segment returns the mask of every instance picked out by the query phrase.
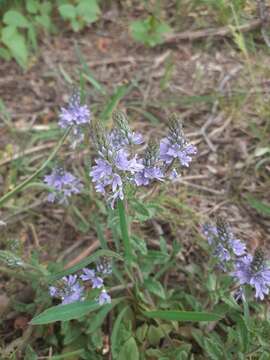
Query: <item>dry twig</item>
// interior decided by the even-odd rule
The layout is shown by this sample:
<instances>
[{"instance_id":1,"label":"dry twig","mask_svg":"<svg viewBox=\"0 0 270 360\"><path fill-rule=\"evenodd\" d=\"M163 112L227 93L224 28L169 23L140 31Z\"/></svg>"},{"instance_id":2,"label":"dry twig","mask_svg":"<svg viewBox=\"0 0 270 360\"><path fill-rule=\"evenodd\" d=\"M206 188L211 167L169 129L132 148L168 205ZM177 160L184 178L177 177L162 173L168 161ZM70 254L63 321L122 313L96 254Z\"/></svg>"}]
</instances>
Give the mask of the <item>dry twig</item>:
<instances>
[{"instance_id":1,"label":"dry twig","mask_svg":"<svg viewBox=\"0 0 270 360\"><path fill-rule=\"evenodd\" d=\"M181 33L169 34L167 35L165 39L165 43L171 43L183 40L196 40L207 37L218 37L227 36L232 34L232 31L230 26L223 26L225 27L207 29L194 31L186 31ZM258 28L263 25L262 24L262 19L254 19L247 23L242 25L238 26L236 30L243 33L243 32L247 32Z\"/></svg>"}]
</instances>

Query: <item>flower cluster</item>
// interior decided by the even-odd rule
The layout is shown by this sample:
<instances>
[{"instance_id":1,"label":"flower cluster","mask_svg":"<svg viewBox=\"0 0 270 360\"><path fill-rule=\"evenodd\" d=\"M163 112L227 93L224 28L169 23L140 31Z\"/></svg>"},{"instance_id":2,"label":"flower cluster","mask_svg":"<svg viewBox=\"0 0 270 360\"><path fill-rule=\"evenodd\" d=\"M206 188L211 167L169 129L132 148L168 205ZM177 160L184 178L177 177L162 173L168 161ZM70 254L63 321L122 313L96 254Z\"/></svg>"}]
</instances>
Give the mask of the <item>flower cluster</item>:
<instances>
[{"instance_id":1,"label":"flower cluster","mask_svg":"<svg viewBox=\"0 0 270 360\"><path fill-rule=\"evenodd\" d=\"M91 118L91 114L89 109L88 109L87 105L82 105L79 92L75 92L70 98L69 103L67 107L62 107L59 117L59 126L64 129L72 127L72 148L74 148L80 143L84 140L84 136L82 127L87 124L88 124Z\"/></svg>"},{"instance_id":2,"label":"flower cluster","mask_svg":"<svg viewBox=\"0 0 270 360\"><path fill-rule=\"evenodd\" d=\"M53 202L57 201L61 204L68 204L68 199L72 194L76 194L80 193L83 187L79 179L78 179L73 175L69 172L64 171L62 168L55 168L50 175L46 175L44 178L44 182L52 189L48 196L48 201Z\"/></svg>"},{"instance_id":3,"label":"flower cluster","mask_svg":"<svg viewBox=\"0 0 270 360\"><path fill-rule=\"evenodd\" d=\"M111 298L109 294L107 292L104 286L104 281L101 277L97 275L97 272L93 269L84 268L83 270L83 274L79 277L84 281L90 281L91 284L93 289L95 288L100 289L101 289L101 291L98 298L98 303L101 305L108 303L111 303Z\"/></svg>"},{"instance_id":4,"label":"flower cluster","mask_svg":"<svg viewBox=\"0 0 270 360\"><path fill-rule=\"evenodd\" d=\"M264 259L264 255L261 249L257 248L255 251L254 256L248 254L242 257L236 261L235 268L233 275L239 282L242 285L247 284L254 288L255 288L255 297L263 300L265 295L268 295L269 291L270 283L270 268L266 266Z\"/></svg>"},{"instance_id":5,"label":"flower cluster","mask_svg":"<svg viewBox=\"0 0 270 360\"><path fill-rule=\"evenodd\" d=\"M110 274L110 268L105 266L106 267L99 267L101 266L97 267L97 271L93 269L84 268L83 272L80 276L74 275L65 276L58 282L57 287L53 286L49 286L49 292L52 297L59 298L62 302L62 304L69 304L78 301L83 301L85 298L85 287L79 281L85 282L90 281L92 289L99 289L101 290L97 299L97 302L101 305L111 303L111 297L107 292L104 286L104 281L101 275L105 275Z\"/></svg>"},{"instance_id":6,"label":"flower cluster","mask_svg":"<svg viewBox=\"0 0 270 360\"><path fill-rule=\"evenodd\" d=\"M238 239L234 235L228 224L221 218L219 217L216 222L216 227L206 223L203 227L203 233L207 238L209 244L213 249L214 256L218 258L220 263L218 264L225 270L225 266L226 262L228 262L233 259L233 256L243 256L246 252L246 246Z\"/></svg>"},{"instance_id":7,"label":"flower cluster","mask_svg":"<svg viewBox=\"0 0 270 360\"><path fill-rule=\"evenodd\" d=\"M112 207L118 199L124 200L125 187L128 183L137 186L147 186L153 181L162 181L167 177L171 180L178 176L176 168L171 171L171 166L173 162L173 155L168 161L168 156L173 153L168 149L164 151L164 142L170 142L174 147L176 143L179 148L178 154L179 160L181 156L180 165L187 166L191 160L191 154L196 154L196 149L193 145L189 144L184 136L180 122L173 117L173 124L170 128L169 134L167 138L161 140L160 146L150 142L143 153L136 151L136 146L143 144L144 140L141 134L131 131L126 118L123 112L115 112L113 116L114 124L113 130L109 132L99 128L94 130L95 140L98 156L95 160L95 164L90 171L90 175L95 185L96 191L101 193L106 196ZM173 128L175 132L173 137Z\"/></svg>"},{"instance_id":8,"label":"flower cluster","mask_svg":"<svg viewBox=\"0 0 270 360\"><path fill-rule=\"evenodd\" d=\"M166 164L171 165L176 158L182 166L188 167L192 159L191 155L195 155L197 152L197 148L193 145L189 143L184 134L182 127L182 125L177 118L175 114L172 114L169 123L169 133L167 137L162 139L160 143L160 157Z\"/></svg>"},{"instance_id":9,"label":"flower cluster","mask_svg":"<svg viewBox=\"0 0 270 360\"><path fill-rule=\"evenodd\" d=\"M248 285L255 289L255 297L263 300L265 295L269 294L270 280L270 269L265 262L262 250L257 248L253 256L247 252L246 246L240 240L236 238L228 225L223 219L218 218L215 226L208 224L204 224L202 231L213 250L213 254L218 260L219 266L223 271L227 271L240 285L236 295L237 299L242 298L244 301L244 294L243 285Z\"/></svg>"},{"instance_id":10,"label":"flower cluster","mask_svg":"<svg viewBox=\"0 0 270 360\"><path fill-rule=\"evenodd\" d=\"M49 292L52 297L55 297L61 299L63 305L64 304L69 304L77 301L81 301L84 300L84 289L80 284L77 279L77 275L69 275L71 276L63 277L61 280L58 285L60 285L58 287L52 286L49 287Z\"/></svg>"}]
</instances>

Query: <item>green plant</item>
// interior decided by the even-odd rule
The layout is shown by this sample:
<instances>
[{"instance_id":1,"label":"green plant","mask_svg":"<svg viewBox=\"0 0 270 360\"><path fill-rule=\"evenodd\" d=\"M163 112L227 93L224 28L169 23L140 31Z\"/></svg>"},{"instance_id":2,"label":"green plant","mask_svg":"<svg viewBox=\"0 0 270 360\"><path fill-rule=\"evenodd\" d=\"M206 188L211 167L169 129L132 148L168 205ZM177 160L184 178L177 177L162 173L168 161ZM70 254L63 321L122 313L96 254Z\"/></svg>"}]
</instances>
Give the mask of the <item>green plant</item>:
<instances>
[{"instance_id":1,"label":"green plant","mask_svg":"<svg viewBox=\"0 0 270 360\"><path fill-rule=\"evenodd\" d=\"M97 0L78 0L76 4L70 4L69 2L59 5L58 9L61 16L64 20L70 21L71 26L74 31L78 31L88 24L95 22L98 18L100 14L100 11Z\"/></svg>"},{"instance_id":2,"label":"green plant","mask_svg":"<svg viewBox=\"0 0 270 360\"><path fill-rule=\"evenodd\" d=\"M31 50L36 51L38 47L38 37L41 31L50 32L57 32L57 27L53 20L53 13L57 12L63 20L69 21L73 30L78 31L87 25L93 23L98 19L100 12L98 4L96 0L78 0L75 2L70 0L64 1L60 0L55 3L50 1L32 0L26 0L21 2L13 2L10 4L6 4L6 8L3 12L2 27L0 32L2 47L0 47L0 56L6 60L13 58L18 62L23 69L27 68L29 61L29 57Z\"/></svg>"},{"instance_id":3,"label":"green plant","mask_svg":"<svg viewBox=\"0 0 270 360\"><path fill-rule=\"evenodd\" d=\"M170 26L165 22L159 20L154 16L152 15L144 20L138 20L131 23L130 26L132 37L139 42L152 47L162 43L164 41L164 37L167 33L172 32Z\"/></svg>"}]
</instances>

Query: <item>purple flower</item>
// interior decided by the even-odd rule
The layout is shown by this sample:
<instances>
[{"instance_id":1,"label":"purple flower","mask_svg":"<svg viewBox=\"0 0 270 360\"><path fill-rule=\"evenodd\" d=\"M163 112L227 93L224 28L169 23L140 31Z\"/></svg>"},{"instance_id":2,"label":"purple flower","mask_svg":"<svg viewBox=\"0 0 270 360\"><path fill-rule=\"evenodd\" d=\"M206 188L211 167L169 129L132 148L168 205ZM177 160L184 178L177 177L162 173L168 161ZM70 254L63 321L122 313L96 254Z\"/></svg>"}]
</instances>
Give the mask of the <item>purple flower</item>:
<instances>
[{"instance_id":1,"label":"purple flower","mask_svg":"<svg viewBox=\"0 0 270 360\"><path fill-rule=\"evenodd\" d=\"M119 149L121 150L118 150L115 156L114 162L116 167L120 170L125 171L131 172L132 174L143 169L143 165L138 162L136 156L134 157L130 160L128 160L128 157L129 155L127 151L123 149Z\"/></svg>"},{"instance_id":2,"label":"purple flower","mask_svg":"<svg viewBox=\"0 0 270 360\"><path fill-rule=\"evenodd\" d=\"M82 130L82 126L89 123L91 115L87 105L82 105L81 102L79 93L77 92L72 95L70 99L67 107L62 107L59 117L59 126L64 129L68 128L72 126L72 134L71 132L72 140L72 148L74 148L80 143L84 140L84 135Z\"/></svg>"},{"instance_id":3,"label":"purple flower","mask_svg":"<svg viewBox=\"0 0 270 360\"><path fill-rule=\"evenodd\" d=\"M191 161L192 161L192 157L189 155L193 155L197 153L197 149L194 145L186 143L187 142L181 143L175 143L169 138L165 138L161 140L160 145L160 159L166 163L166 164L170 164L172 163L174 159L178 158L179 161L182 166L188 167Z\"/></svg>"},{"instance_id":4,"label":"purple flower","mask_svg":"<svg viewBox=\"0 0 270 360\"><path fill-rule=\"evenodd\" d=\"M107 293L105 289L103 289L100 294L98 299L99 305L102 305L111 303L111 298L109 294Z\"/></svg>"},{"instance_id":5,"label":"purple flower","mask_svg":"<svg viewBox=\"0 0 270 360\"><path fill-rule=\"evenodd\" d=\"M99 288L103 287L103 279L100 277L96 276L95 270L86 268L83 269L83 273L80 277L83 281L87 281L90 280L93 288Z\"/></svg>"},{"instance_id":6,"label":"purple flower","mask_svg":"<svg viewBox=\"0 0 270 360\"><path fill-rule=\"evenodd\" d=\"M68 204L67 198L73 194L77 194L81 192L83 186L79 180L73 175L69 172L64 171L62 168L55 168L50 175L44 176L44 182L51 188L51 192L48 196L48 201L53 203L56 199L60 204Z\"/></svg>"},{"instance_id":7,"label":"purple flower","mask_svg":"<svg viewBox=\"0 0 270 360\"><path fill-rule=\"evenodd\" d=\"M89 122L90 118L90 111L87 106L88 105L81 105L81 103L79 93L75 93L75 94L71 96L68 106L66 108L62 107L61 110L59 117L59 126L62 128L67 128L73 125L79 125L86 124Z\"/></svg>"},{"instance_id":8,"label":"purple flower","mask_svg":"<svg viewBox=\"0 0 270 360\"><path fill-rule=\"evenodd\" d=\"M130 177L143 168L143 165L138 162L136 156L130 159L127 151L123 149L114 151L112 149L107 150L104 154L100 153L101 158L95 160L96 163L90 172L90 176L92 177L92 181L95 183L95 187L96 191L101 193L105 196L108 192L108 199L113 209L115 202L119 199L123 200L124 196L124 182L130 180Z\"/></svg>"},{"instance_id":9,"label":"purple flower","mask_svg":"<svg viewBox=\"0 0 270 360\"><path fill-rule=\"evenodd\" d=\"M113 147L118 150L122 148L124 148L130 145L139 145L143 143L144 142L143 137L140 133L130 131L129 129L125 131L118 129L114 129L109 133L108 138L108 140L112 147Z\"/></svg>"},{"instance_id":10,"label":"purple flower","mask_svg":"<svg viewBox=\"0 0 270 360\"><path fill-rule=\"evenodd\" d=\"M197 154L197 148L193 145L188 142L183 131L181 122L180 122L175 114L172 114L169 120L169 132L166 138L163 138L160 142L160 159L169 165L177 158L182 166L188 167L192 159L192 155Z\"/></svg>"},{"instance_id":11,"label":"purple flower","mask_svg":"<svg viewBox=\"0 0 270 360\"><path fill-rule=\"evenodd\" d=\"M255 297L263 300L265 295L268 295L269 291L270 281L270 268L265 265L263 254L260 249L256 249L254 256L248 255L241 258L236 262L235 266L235 270L232 275L237 278L237 279L241 285L247 284L255 288Z\"/></svg>"},{"instance_id":12,"label":"purple flower","mask_svg":"<svg viewBox=\"0 0 270 360\"><path fill-rule=\"evenodd\" d=\"M133 145L139 145L143 143L143 136L139 133L131 131L130 127L129 126L127 118L124 112L120 111L114 111L112 115L115 127L108 135L108 140L112 147L113 147L117 150Z\"/></svg>"},{"instance_id":13,"label":"purple flower","mask_svg":"<svg viewBox=\"0 0 270 360\"><path fill-rule=\"evenodd\" d=\"M218 232L216 226L213 226L208 223L207 223L202 226L202 232L207 239L210 246L211 245L213 244L215 240L218 235Z\"/></svg>"},{"instance_id":14,"label":"purple flower","mask_svg":"<svg viewBox=\"0 0 270 360\"><path fill-rule=\"evenodd\" d=\"M207 239L209 244L213 249L213 255L219 259L219 265L224 272L226 270L225 263L229 262L229 261L234 259L234 256L238 256L237 257L245 255L246 251L246 246L238 239L236 239L233 233L228 225L220 218L218 218L216 226L213 226L209 224L204 224L202 228L202 232Z\"/></svg>"},{"instance_id":15,"label":"purple flower","mask_svg":"<svg viewBox=\"0 0 270 360\"><path fill-rule=\"evenodd\" d=\"M84 300L84 289L79 283L77 280L77 275L71 275L67 277L63 277L61 280L61 283L59 283L59 287L50 286L49 289L50 294L52 297L56 297L61 299L62 300L62 304L67 304L75 302Z\"/></svg>"},{"instance_id":16,"label":"purple flower","mask_svg":"<svg viewBox=\"0 0 270 360\"><path fill-rule=\"evenodd\" d=\"M103 286L103 279L100 277L96 277L92 279L92 287L95 288L102 288Z\"/></svg>"},{"instance_id":17,"label":"purple flower","mask_svg":"<svg viewBox=\"0 0 270 360\"><path fill-rule=\"evenodd\" d=\"M144 169L136 173L134 179L137 186L145 186L149 185L150 181L155 179L160 181L163 180L164 175L159 167L145 167Z\"/></svg>"},{"instance_id":18,"label":"purple flower","mask_svg":"<svg viewBox=\"0 0 270 360\"><path fill-rule=\"evenodd\" d=\"M84 281L92 280L91 281L95 278L95 270L86 268L83 269L83 274L79 277Z\"/></svg>"}]
</instances>

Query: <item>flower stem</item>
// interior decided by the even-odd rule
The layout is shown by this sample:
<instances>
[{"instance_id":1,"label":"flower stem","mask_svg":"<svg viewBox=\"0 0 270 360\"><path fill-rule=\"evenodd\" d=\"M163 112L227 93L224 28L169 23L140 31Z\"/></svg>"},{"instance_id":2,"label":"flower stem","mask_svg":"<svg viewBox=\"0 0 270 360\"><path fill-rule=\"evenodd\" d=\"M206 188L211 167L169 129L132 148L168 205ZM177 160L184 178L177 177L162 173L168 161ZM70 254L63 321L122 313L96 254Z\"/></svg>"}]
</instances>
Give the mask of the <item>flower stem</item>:
<instances>
[{"instance_id":1,"label":"flower stem","mask_svg":"<svg viewBox=\"0 0 270 360\"><path fill-rule=\"evenodd\" d=\"M126 215L125 205L123 200L118 200L118 210L120 223L120 227L122 236L122 239L124 247L125 259L128 264L130 264L132 259L132 251L130 239L129 235L128 226Z\"/></svg>"},{"instance_id":2,"label":"flower stem","mask_svg":"<svg viewBox=\"0 0 270 360\"><path fill-rule=\"evenodd\" d=\"M13 189L0 198L0 207L1 207L13 196L22 190L29 184L46 168L49 163L55 156L63 144L70 132L71 128L69 128L64 134L63 136L58 143L55 148L47 159L34 173Z\"/></svg>"}]
</instances>

